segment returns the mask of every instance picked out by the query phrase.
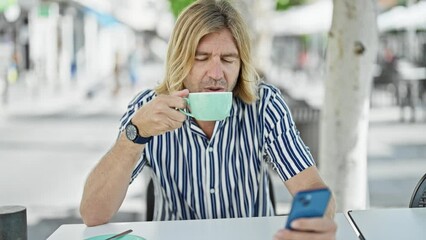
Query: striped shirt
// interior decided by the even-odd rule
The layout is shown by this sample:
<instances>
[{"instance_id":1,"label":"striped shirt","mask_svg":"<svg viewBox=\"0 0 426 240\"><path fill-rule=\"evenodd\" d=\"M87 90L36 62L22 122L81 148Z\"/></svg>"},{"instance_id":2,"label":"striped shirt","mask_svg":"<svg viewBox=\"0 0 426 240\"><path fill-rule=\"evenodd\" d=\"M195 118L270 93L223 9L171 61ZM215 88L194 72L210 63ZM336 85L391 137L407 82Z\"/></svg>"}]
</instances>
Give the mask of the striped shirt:
<instances>
[{"instance_id":1,"label":"striped shirt","mask_svg":"<svg viewBox=\"0 0 426 240\"><path fill-rule=\"evenodd\" d=\"M148 167L152 172L155 195L155 201L154 220L202 219L265 216L273 216L273 209L269 195L268 163L270 164L284 182L293 176L314 164L313 158L301 139L293 121L289 110L283 99L279 90L268 84L262 82L259 86L259 98L254 104L246 104L237 98L233 98L233 104L229 117L221 121L217 121L210 140L192 118L188 118L180 128L154 137L145 147L132 175L132 181L144 167ZM121 119L121 132L129 122L136 110L156 97L154 90L146 90L137 95L128 106L128 110Z\"/></svg>"}]
</instances>

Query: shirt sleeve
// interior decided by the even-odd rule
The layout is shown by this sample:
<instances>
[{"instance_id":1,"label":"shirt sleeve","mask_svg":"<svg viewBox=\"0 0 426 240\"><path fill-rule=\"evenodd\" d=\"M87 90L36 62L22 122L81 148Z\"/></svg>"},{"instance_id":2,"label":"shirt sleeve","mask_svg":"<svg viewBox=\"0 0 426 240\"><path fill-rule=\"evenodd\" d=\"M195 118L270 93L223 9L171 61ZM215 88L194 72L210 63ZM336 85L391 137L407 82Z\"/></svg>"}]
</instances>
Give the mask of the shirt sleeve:
<instances>
[{"instance_id":1,"label":"shirt sleeve","mask_svg":"<svg viewBox=\"0 0 426 240\"><path fill-rule=\"evenodd\" d=\"M150 101L155 97L155 92L152 90L146 90L141 92L133 98L130 102L127 107L127 111L125 112L121 118L120 123L119 130L119 134L121 134L129 122L130 122L137 110ZM147 164L147 161L145 152L146 146L145 148L142 152L137 164L136 165L132 173L131 179L130 183L134 182L133 181L143 169Z\"/></svg>"},{"instance_id":2,"label":"shirt sleeve","mask_svg":"<svg viewBox=\"0 0 426 240\"><path fill-rule=\"evenodd\" d=\"M302 140L293 120L289 109L282 97L280 92L277 90L272 92L268 102L266 104L264 116L265 131L264 132L266 151L275 171L276 171L284 182L305 169L315 164L309 149Z\"/></svg>"}]
</instances>

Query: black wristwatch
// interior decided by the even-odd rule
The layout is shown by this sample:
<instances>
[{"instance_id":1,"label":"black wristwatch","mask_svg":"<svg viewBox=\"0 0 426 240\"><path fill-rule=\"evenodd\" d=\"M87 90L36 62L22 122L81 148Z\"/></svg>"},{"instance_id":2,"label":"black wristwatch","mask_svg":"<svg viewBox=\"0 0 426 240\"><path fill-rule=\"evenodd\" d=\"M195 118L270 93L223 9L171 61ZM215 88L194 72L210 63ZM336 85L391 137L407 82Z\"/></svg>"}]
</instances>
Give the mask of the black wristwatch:
<instances>
[{"instance_id":1,"label":"black wristwatch","mask_svg":"<svg viewBox=\"0 0 426 240\"><path fill-rule=\"evenodd\" d=\"M130 121L126 127L125 129L126 137L133 142L139 144L145 144L151 140L152 138L152 136L146 138L139 135L139 132L137 127Z\"/></svg>"}]
</instances>

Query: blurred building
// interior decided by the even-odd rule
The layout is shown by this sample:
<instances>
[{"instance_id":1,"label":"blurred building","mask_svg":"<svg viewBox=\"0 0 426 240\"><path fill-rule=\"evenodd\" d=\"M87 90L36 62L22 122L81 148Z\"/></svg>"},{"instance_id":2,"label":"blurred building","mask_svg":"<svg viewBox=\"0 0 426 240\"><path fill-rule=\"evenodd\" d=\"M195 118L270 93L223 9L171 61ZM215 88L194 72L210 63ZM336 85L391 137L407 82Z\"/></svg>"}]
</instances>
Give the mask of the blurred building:
<instances>
[{"instance_id":1,"label":"blurred building","mask_svg":"<svg viewBox=\"0 0 426 240\"><path fill-rule=\"evenodd\" d=\"M1 75L1 79L9 78L9 81L2 81L2 89L7 89L7 84L11 84L10 78L5 75L14 64L21 74L15 80L23 81L30 94L35 97L47 94L58 94L72 87L77 87L91 95L95 94L98 89L111 85L117 85L114 79L118 72L127 74L123 78L129 78L129 83L122 84L135 84L137 80L138 65L146 61L162 62L165 56L165 48L174 20L167 1L137 0L115 1L71 0L42 1L38 0L0 0L0 46L2 50L0 55L4 66Z\"/></svg>"},{"instance_id":2,"label":"blurred building","mask_svg":"<svg viewBox=\"0 0 426 240\"><path fill-rule=\"evenodd\" d=\"M24 81L31 95L58 94L72 87L78 87L89 96L95 95L100 89L115 88L126 85L137 85L140 65L149 62L163 63L166 53L166 46L175 20L169 8L169 1L165 0L19 0L0 0L0 46L3 65L0 69L0 78L9 80L0 82L0 90L17 81ZM304 88L300 83L308 81L320 82L323 76L327 35L332 19L332 0L317 0L303 6L293 7L285 11L268 14L268 23L260 21L262 30L267 29L272 37L271 49L269 62L271 66L266 72L267 78L281 80L276 84L290 88L288 93L296 98L300 95L297 91ZM393 0L378 0L379 12L378 21L381 43L379 59L383 58L384 51L390 52L399 58L404 58L417 65L426 65L426 1L408 1L409 6L396 6L401 1ZM314 99L304 99L311 104L321 105L321 95L315 95ZM304 77L306 81L287 81L296 77Z\"/></svg>"}]
</instances>

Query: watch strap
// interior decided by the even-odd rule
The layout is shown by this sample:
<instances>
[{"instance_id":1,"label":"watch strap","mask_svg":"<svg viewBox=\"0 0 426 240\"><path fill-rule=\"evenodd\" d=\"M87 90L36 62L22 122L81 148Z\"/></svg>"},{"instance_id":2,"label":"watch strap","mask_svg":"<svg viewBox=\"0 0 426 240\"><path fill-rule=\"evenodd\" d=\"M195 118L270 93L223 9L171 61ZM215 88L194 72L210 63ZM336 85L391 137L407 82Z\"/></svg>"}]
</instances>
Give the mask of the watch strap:
<instances>
[{"instance_id":1,"label":"watch strap","mask_svg":"<svg viewBox=\"0 0 426 240\"><path fill-rule=\"evenodd\" d=\"M135 143L141 144L145 144L152 140L152 136L148 137L143 137L138 134L134 140L132 141Z\"/></svg>"},{"instance_id":2,"label":"watch strap","mask_svg":"<svg viewBox=\"0 0 426 240\"><path fill-rule=\"evenodd\" d=\"M133 124L131 120L129 123L129 125L132 125L136 130L136 136L132 141L135 143L140 144L144 144L148 143L151 139L152 141L152 136L148 137L144 137L139 134L139 130L136 125Z\"/></svg>"}]
</instances>

